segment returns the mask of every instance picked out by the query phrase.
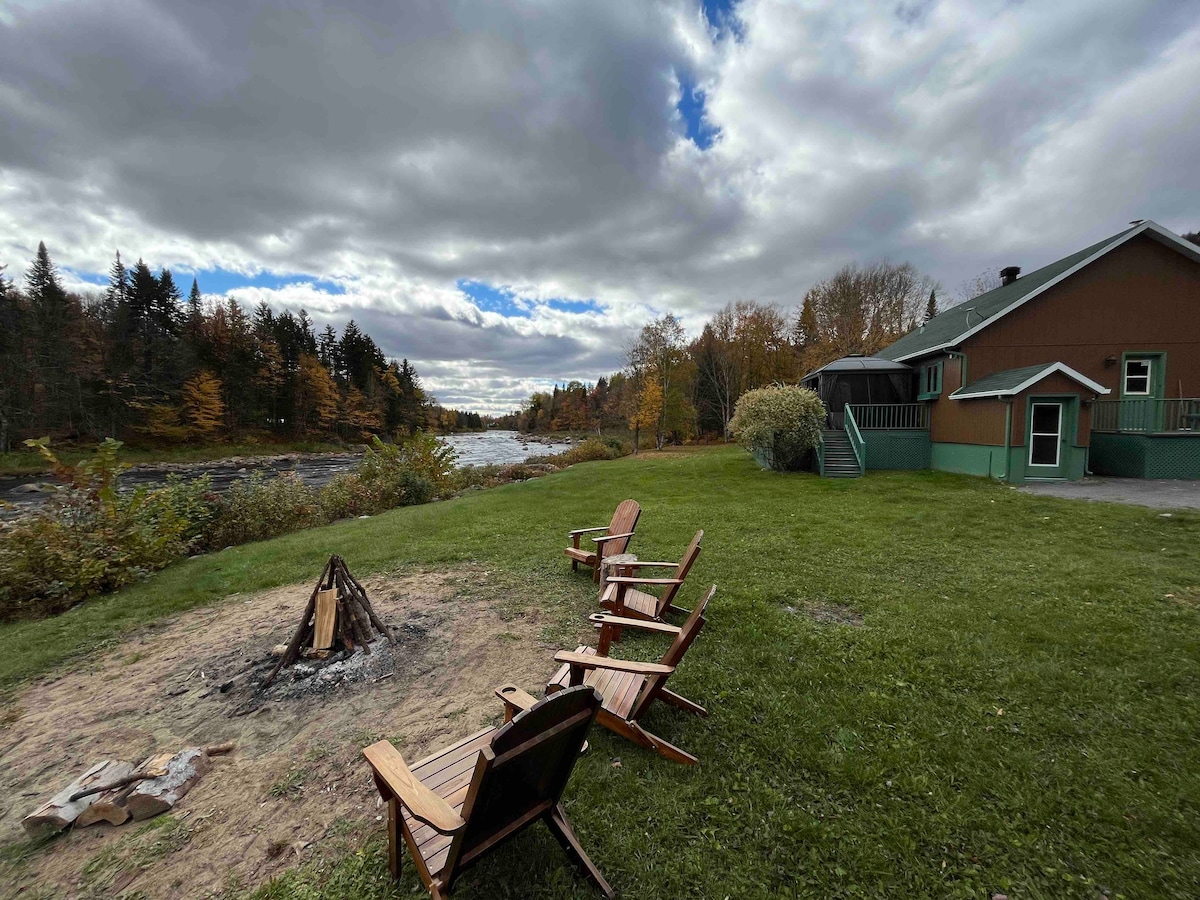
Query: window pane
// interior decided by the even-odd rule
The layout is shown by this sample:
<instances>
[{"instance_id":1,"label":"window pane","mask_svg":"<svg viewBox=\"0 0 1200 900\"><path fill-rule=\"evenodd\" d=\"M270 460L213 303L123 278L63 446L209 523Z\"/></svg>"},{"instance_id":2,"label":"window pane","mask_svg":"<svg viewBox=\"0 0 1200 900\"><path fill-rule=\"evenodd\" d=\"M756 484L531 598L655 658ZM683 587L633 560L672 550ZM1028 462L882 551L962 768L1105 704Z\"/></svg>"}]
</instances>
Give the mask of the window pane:
<instances>
[{"instance_id":1,"label":"window pane","mask_svg":"<svg viewBox=\"0 0 1200 900\"><path fill-rule=\"evenodd\" d=\"M1126 379L1125 392L1135 394L1145 394L1149 392L1149 381L1147 377L1143 376L1131 376Z\"/></svg>"},{"instance_id":2,"label":"window pane","mask_svg":"<svg viewBox=\"0 0 1200 900\"><path fill-rule=\"evenodd\" d=\"M1051 436L1036 436L1031 437L1031 463L1037 465L1055 465L1057 461L1057 450L1058 438Z\"/></svg>"},{"instance_id":3,"label":"window pane","mask_svg":"<svg viewBox=\"0 0 1200 900\"><path fill-rule=\"evenodd\" d=\"M1032 432L1044 434L1056 434L1058 430L1059 407L1055 405L1039 404L1033 406Z\"/></svg>"},{"instance_id":4,"label":"window pane","mask_svg":"<svg viewBox=\"0 0 1200 900\"><path fill-rule=\"evenodd\" d=\"M1126 376L1148 376L1150 368L1150 360L1127 360L1126 365Z\"/></svg>"}]
</instances>

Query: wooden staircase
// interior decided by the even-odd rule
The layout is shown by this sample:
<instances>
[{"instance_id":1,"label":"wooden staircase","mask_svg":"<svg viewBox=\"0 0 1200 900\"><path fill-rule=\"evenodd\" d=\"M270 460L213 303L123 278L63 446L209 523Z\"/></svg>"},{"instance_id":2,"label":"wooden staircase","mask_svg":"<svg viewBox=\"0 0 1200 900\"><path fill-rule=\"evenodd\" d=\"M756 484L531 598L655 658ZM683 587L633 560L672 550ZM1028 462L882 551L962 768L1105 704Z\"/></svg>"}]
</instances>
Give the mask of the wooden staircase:
<instances>
[{"instance_id":1,"label":"wooden staircase","mask_svg":"<svg viewBox=\"0 0 1200 900\"><path fill-rule=\"evenodd\" d=\"M823 431L824 448L824 477L841 478L851 478L860 477L862 473L849 438L844 430L827 429Z\"/></svg>"}]
</instances>

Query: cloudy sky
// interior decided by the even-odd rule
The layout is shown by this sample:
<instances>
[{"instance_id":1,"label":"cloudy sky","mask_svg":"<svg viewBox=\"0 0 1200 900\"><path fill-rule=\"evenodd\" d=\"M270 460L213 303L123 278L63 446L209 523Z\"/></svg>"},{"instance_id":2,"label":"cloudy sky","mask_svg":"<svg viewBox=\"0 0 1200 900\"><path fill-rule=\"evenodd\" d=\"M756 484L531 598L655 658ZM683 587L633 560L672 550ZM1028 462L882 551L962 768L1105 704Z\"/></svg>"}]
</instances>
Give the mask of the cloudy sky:
<instances>
[{"instance_id":1,"label":"cloudy sky","mask_svg":"<svg viewBox=\"0 0 1200 900\"><path fill-rule=\"evenodd\" d=\"M42 239L71 281L100 283L115 251L198 279L205 293L311 312L318 322L357 319L390 355L410 357L442 403L500 412L555 381L590 380L619 366L623 340L651 315L673 310L694 333L715 309L740 298L796 305L809 285L851 261L909 260L953 289L982 270L1015 263L1029 270L1148 217L1178 232L1200 228L1200 28L1195 0L920 0L811 2L696 0L336 0L203 0L0 0L0 261L19 271Z\"/></svg>"}]
</instances>

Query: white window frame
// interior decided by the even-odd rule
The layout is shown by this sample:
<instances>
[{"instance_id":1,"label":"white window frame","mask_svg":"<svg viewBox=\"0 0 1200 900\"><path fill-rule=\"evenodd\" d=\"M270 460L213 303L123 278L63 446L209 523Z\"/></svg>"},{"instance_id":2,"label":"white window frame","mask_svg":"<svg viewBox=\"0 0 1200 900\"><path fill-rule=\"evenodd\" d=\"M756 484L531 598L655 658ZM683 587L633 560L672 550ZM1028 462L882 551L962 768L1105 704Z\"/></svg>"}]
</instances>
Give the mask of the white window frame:
<instances>
[{"instance_id":1,"label":"white window frame","mask_svg":"<svg viewBox=\"0 0 1200 900\"><path fill-rule=\"evenodd\" d=\"M1124 366L1122 388L1122 395L1136 397L1150 397L1153 390L1153 358L1135 357L1125 359ZM1128 387L1130 377L1146 379L1146 387L1144 391L1131 391ZM1129 364L1139 364L1145 366L1145 375L1138 374L1131 376L1129 372Z\"/></svg>"},{"instance_id":2,"label":"white window frame","mask_svg":"<svg viewBox=\"0 0 1200 900\"><path fill-rule=\"evenodd\" d=\"M1060 401L1034 401L1030 407L1029 463L1029 467L1046 468L1058 468L1061 463L1061 448L1063 432L1063 421L1064 403ZM1035 411L1038 406L1053 406L1058 408L1057 431L1053 433L1047 432L1034 432ZM1034 442L1034 437L1051 437L1055 437L1055 461L1051 463L1037 463L1033 462Z\"/></svg>"}]
</instances>

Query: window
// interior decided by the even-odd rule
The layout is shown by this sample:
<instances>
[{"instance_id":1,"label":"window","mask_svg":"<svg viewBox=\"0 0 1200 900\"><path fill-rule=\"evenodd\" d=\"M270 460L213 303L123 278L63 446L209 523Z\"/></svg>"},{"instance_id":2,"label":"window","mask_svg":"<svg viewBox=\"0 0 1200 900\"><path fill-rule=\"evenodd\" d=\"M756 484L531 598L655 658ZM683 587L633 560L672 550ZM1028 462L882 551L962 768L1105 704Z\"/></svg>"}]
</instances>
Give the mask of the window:
<instances>
[{"instance_id":1,"label":"window","mask_svg":"<svg viewBox=\"0 0 1200 900\"><path fill-rule=\"evenodd\" d=\"M918 399L934 399L940 395L942 386L942 361L922 367L919 371L918 376L919 380Z\"/></svg>"},{"instance_id":2,"label":"window","mask_svg":"<svg viewBox=\"0 0 1200 900\"><path fill-rule=\"evenodd\" d=\"M1030 448L1029 462L1030 466L1058 467L1059 463L1059 454L1061 431L1062 403L1033 403L1031 411Z\"/></svg>"},{"instance_id":3,"label":"window","mask_svg":"<svg viewBox=\"0 0 1200 900\"><path fill-rule=\"evenodd\" d=\"M1127 396L1148 396L1151 392L1151 377L1152 359L1126 359L1125 364L1123 394Z\"/></svg>"}]
</instances>

